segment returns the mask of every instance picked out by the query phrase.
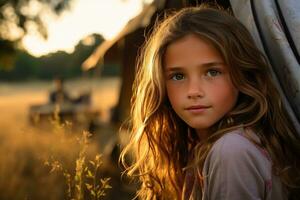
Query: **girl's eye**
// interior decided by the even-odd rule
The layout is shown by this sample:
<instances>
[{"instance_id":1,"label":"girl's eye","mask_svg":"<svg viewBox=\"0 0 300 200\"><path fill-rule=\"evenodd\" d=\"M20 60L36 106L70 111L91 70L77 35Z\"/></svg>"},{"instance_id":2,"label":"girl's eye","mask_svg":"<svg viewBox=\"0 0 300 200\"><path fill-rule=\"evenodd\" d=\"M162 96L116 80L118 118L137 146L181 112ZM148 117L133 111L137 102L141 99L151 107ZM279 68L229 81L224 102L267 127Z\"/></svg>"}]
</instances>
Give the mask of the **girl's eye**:
<instances>
[{"instance_id":1,"label":"girl's eye","mask_svg":"<svg viewBox=\"0 0 300 200\"><path fill-rule=\"evenodd\" d=\"M207 76L212 77L214 77L220 74L221 74L221 72L216 70L210 69L212 70L208 70L207 72Z\"/></svg>"},{"instance_id":2,"label":"girl's eye","mask_svg":"<svg viewBox=\"0 0 300 200\"><path fill-rule=\"evenodd\" d=\"M184 79L184 75L180 73L176 73L176 74L171 75L171 79L174 80L180 80Z\"/></svg>"}]
</instances>

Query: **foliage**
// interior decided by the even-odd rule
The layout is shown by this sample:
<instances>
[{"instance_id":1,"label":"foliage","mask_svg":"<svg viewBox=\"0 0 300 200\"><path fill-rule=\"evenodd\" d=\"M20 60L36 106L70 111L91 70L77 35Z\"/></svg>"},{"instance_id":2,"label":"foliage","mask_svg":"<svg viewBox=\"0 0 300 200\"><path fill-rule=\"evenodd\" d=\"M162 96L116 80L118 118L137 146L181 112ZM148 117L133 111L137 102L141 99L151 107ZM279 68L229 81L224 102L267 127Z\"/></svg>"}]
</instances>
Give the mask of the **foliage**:
<instances>
[{"instance_id":1,"label":"foliage","mask_svg":"<svg viewBox=\"0 0 300 200\"><path fill-rule=\"evenodd\" d=\"M59 14L65 9L70 7L71 0L0 0L0 39L5 40L18 40L22 38L24 34L32 29L32 25L36 27L37 32L46 38L47 36L47 31L44 24L43 19L43 13L47 12L50 14ZM16 35L16 31L20 32Z\"/></svg>"},{"instance_id":2,"label":"foliage","mask_svg":"<svg viewBox=\"0 0 300 200\"><path fill-rule=\"evenodd\" d=\"M15 60L16 49L20 49L21 45L20 44L21 39L25 36L26 33L30 32L41 36L47 39L47 30L43 18L45 18L45 15L58 15L65 10L70 8L72 0L0 0L0 69L3 68L8 69L12 67Z\"/></svg>"},{"instance_id":3,"label":"foliage","mask_svg":"<svg viewBox=\"0 0 300 200\"><path fill-rule=\"evenodd\" d=\"M37 79L51 80L54 77L58 75L65 78L72 78L77 77L82 75L81 65L85 59L89 56L100 43L104 40L102 36L95 34L88 37L93 37L95 42L89 46L84 44L83 40L78 43L75 48L74 52L71 54L61 51L56 52L39 58L34 57L23 51L17 51L15 61L14 67L6 68L0 66L0 80L5 81L19 81ZM101 74L105 76L111 76L118 75L120 68L120 66L116 64L107 64L102 66L102 70Z\"/></svg>"}]
</instances>

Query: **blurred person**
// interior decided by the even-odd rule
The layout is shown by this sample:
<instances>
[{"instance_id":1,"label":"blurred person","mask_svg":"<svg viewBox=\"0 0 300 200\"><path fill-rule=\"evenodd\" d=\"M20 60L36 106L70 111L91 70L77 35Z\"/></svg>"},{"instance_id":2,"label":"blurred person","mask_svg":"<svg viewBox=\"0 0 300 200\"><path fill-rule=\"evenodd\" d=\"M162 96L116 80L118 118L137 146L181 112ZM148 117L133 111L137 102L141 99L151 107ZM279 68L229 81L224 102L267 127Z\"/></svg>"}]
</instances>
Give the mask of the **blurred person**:
<instances>
[{"instance_id":1,"label":"blurred person","mask_svg":"<svg viewBox=\"0 0 300 200\"><path fill-rule=\"evenodd\" d=\"M63 78L59 77L57 77L53 80L54 86L54 90L50 92L49 99L50 102L53 103L61 103L72 102L72 100L70 96L66 90L65 90L64 86L64 82Z\"/></svg>"}]
</instances>

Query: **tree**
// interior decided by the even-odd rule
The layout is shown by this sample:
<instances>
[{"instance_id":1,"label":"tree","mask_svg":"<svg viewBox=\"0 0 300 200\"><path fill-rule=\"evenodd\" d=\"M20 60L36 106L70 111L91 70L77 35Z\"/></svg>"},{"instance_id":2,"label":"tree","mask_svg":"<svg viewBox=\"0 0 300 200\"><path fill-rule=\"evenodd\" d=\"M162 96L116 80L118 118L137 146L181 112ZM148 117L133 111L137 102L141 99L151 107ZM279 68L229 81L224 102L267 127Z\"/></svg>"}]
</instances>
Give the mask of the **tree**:
<instances>
[{"instance_id":1,"label":"tree","mask_svg":"<svg viewBox=\"0 0 300 200\"><path fill-rule=\"evenodd\" d=\"M52 15L59 15L63 11L68 8L70 8L70 2L73 0L0 0L0 68L5 68L13 66L13 64L17 48L21 47L20 44L21 39L30 31L34 31L38 34L47 39L47 30L44 23L43 18L45 14Z\"/></svg>"}]
</instances>

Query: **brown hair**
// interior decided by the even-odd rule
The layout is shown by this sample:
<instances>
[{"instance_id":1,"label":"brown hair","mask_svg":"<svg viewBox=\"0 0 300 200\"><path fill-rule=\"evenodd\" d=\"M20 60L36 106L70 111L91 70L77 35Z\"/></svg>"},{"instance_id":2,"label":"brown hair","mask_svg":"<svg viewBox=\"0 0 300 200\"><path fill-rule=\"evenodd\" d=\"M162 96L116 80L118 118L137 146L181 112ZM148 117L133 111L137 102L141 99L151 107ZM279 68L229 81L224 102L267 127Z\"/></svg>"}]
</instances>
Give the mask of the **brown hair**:
<instances>
[{"instance_id":1,"label":"brown hair","mask_svg":"<svg viewBox=\"0 0 300 200\"><path fill-rule=\"evenodd\" d=\"M284 108L279 94L273 83L268 63L263 55L257 48L248 30L236 19L223 10L210 8L206 5L198 7L185 8L169 16L156 26L146 42L138 63L138 72L134 84L134 94L132 98L131 127L132 125L130 142L120 155L125 165L125 155L131 152L133 161L126 171L129 176L139 176L142 185L137 195L143 199L181 199L184 183L184 169L188 164L188 154L194 149L195 159L192 166L199 169L200 175L206 157L214 142L227 132L242 126L253 129L261 141L261 146L267 150L271 156L275 172L280 176L283 183L291 190L299 186L299 176L300 140L291 121ZM239 91L239 95L236 107L212 127L213 132L207 140L199 142L193 130L179 118L169 106L166 94L163 72L163 58L168 45L189 34L194 34L210 42L221 54L226 64L230 69L231 80ZM232 118L234 123L226 123L228 118Z\"/></svg>"}]
</instances>

